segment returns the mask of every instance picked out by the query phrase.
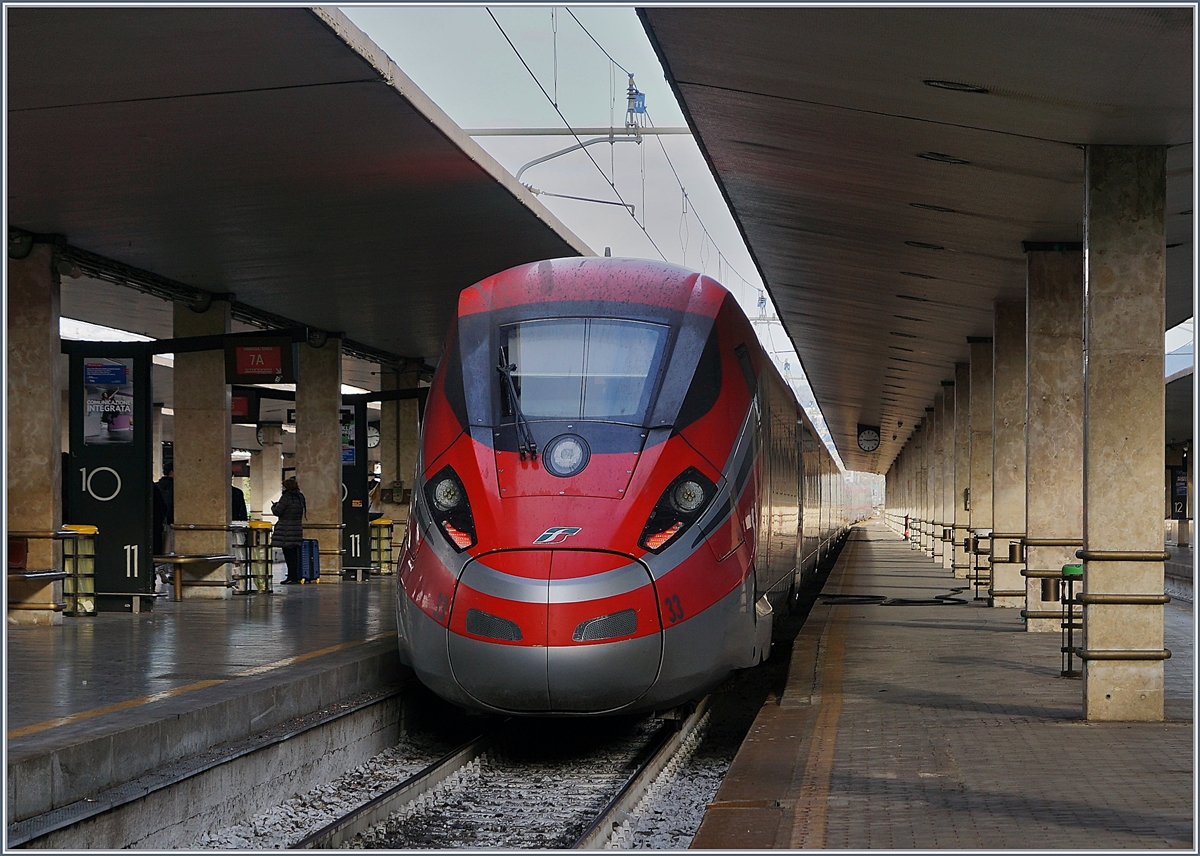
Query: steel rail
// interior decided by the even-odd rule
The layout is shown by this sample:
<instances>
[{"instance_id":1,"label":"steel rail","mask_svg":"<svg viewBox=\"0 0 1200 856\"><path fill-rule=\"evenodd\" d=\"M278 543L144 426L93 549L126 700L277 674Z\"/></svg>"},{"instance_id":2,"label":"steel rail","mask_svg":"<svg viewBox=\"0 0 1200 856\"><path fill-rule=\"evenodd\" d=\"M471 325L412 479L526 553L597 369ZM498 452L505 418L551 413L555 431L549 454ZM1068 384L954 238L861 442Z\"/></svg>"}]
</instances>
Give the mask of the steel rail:
<instances>
[{"instance_id":1,"label":"steel rail","mask_svg":"<svg viewBox=\"0 0 1200 856\"><path fill-rule=\"evenodd\" d=\"M493 745L496 734L494 730L480 735L457 748L409 778L292 845L289 849L337 849L345 842L385 820L393 813L431 790L483 754Z\"/></svg>"},{"instance_id":2,"label":"steel rail","mask_svg":"<svg viewBox=\"0 0 1200 856\"><path fill-rule=\"evenodd\" d=\"M598 816L572 845L571 849L594 850L605 849L621 818L631 816L633 810L659 775L679 750L684 741L696 730L707 712L709 699L705 697L698 704L695 710L676 728L668 722L644 752L643 759L635 771Z\"/></svg>"}]
</instances>

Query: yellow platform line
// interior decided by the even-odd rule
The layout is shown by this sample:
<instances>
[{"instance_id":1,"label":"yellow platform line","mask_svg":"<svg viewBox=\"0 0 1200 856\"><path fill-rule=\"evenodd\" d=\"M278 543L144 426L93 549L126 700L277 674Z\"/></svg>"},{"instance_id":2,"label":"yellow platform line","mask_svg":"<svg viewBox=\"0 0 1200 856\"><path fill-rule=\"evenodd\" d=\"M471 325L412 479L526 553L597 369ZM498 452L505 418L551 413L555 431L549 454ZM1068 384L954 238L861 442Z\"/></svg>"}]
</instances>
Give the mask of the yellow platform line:
<instances>
[{"instance_id":1,"label":"yellow platform line","mask_svg":"<svg viewBox=\"0 0 1200 856\"><path fill-rule=\"evenodd\" d=\"M9 730L6 737L10 740L119 711L130 709L220 684L236 678L251 677L322 656L394 636L396 632L392 631L372 635L360 640L342 643L307 653L283 659L236 673L229 678L205 680L141 697Z\"/></svg>"},{"instance_id":2,"label":"yellow platform line","mask_svg":"<svg viewBox=\"0 0 1200 856\"><path fill-rule=\"evenodd\" d=\"M831 780L838 728L842 707L842 682L847 624L842 612L836 610L831 613L826 633L826 648L820 686L820 705L800 786L798 798L795 803L793 825L790 845L791 849L820 849L824 848Z\"/></svg>"}]
</instances>

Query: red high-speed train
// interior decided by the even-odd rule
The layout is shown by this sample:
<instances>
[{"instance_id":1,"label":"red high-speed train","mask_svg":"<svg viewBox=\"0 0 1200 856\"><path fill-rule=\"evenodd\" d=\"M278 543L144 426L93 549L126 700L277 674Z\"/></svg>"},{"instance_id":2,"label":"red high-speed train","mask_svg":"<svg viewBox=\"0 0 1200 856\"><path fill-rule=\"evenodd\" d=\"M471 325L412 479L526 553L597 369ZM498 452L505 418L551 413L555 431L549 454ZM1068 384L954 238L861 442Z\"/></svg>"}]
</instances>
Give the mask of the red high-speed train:
<instances>
[{"instance_id":1,"label":"red high-speed train","mask_svg":"<svg viewBox=\"0 0 1200 856\"><path fill-rule=\"evenodd\" d=\"M753 666L768 656L773 618L870 506L846 507L843 478L791 391L777 373L733 296L709 277L666 264L604 258L573 258L537 262L501 272L461 292L457 317L431 387L419 447L416 484L397 578L400 656L437 695L468 708L528 715L574 715L663 710L700 695L739 668Z\"/></svg>"}]
</instances>

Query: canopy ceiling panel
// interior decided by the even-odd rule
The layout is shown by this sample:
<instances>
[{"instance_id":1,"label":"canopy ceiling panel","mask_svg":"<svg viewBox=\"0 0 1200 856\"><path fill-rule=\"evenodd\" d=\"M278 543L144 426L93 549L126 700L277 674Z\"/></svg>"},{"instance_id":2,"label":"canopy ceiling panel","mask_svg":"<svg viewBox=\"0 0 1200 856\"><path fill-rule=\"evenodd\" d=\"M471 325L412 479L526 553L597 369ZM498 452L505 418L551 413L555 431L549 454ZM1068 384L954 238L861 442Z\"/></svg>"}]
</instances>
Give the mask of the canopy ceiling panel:
<instances>
[{"instance_id":1,"label":"canopy ceiling panel","mask_svg":"<svg viewBox=\"0 0 1200 856\"><path fill-rule=\"evenodd\" d=\"M885 472L957 363L969 359L967 337L991 335L994 300L1024 296L1026 266L1022 242L1082 242L1084 147L1088 144L1163 144L1168 148L1168 327L1192 315L1192 10L1188 8L688 8L669 6L638 11L796 348L843 460L852 469ZM880 425L883 442L876 453L862 453L854 442L859 424Z\"/></svg>"},{"instance_id":2,"label":"canopy ceiling panel","mask_svg":"<svg viewBox=\"0 0 1200 856\"><path fill-rule=\"evenodd\" d=\"M505 267L549 257L590 254L590 250L452 122L337 10L289 8L16 8L8 10L9 224L34 232L62 234L75 247L206 291L235 293L238 301L323 330L338 331L373 348L400 356L436 359L461 289Z\"/></svg>"}]
</instances>

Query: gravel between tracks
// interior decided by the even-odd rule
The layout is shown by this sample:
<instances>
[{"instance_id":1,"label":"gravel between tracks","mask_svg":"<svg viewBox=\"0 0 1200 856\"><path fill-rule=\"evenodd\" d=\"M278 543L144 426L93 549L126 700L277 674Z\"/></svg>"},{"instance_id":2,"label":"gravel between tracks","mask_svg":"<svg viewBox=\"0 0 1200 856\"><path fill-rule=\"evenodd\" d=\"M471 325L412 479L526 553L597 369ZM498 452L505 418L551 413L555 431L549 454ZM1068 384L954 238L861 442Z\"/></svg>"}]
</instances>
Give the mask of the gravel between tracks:
<instances>
[{"instance_id":1,"label":"gravel between tracks","mask_svg":"<svg viewBox=\"0 0 1200 856\"><path fill-rule=\"evenodd\" d=\"M351 847L398 849L456 848L568 848L632 771L633 758L661 723L650 718L597 720L514 721L500 744L433 792L355 839Z\"/></svg>"},{"instance_id":2,"label":"gravel between tracks","mask_svg":"<svg viewBox=\"0 0 1200 856\"><path fill-rule=\"evenodd\" d=\"M265 850L286 848L419 771L439 757L449 746L415 733L362 765L347 772L331 782L314 788L304 795L292 794L270 809L237 824L209 833L197 842L197 849Z\"/></svg>"}]
</instances>

